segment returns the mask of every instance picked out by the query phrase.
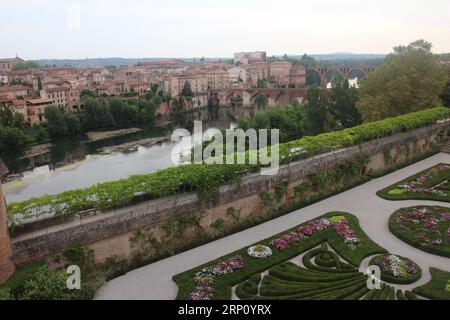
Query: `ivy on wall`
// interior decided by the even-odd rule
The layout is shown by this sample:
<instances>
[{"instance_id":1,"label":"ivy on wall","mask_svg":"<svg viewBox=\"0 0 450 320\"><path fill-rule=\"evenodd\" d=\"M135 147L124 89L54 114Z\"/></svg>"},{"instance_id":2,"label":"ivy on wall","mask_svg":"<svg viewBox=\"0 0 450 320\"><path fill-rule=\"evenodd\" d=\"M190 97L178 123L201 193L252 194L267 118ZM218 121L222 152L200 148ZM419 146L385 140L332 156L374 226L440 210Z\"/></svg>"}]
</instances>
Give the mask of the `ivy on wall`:
<instances>
[{"instance_id":1,"label":"ivy on wall","mask_svg":"<svg viewBox=\"0 0 450 320\"><path fill-rule=\"evenodd\" d=\"M10 226L14 226L22 219L51 215L62 218L64 222L82 211L94 209L105 211L126 206L140 201L154 199L185 192L194 191L198 193L200 202L205 201L217 202L219 194L219 187L224 184L236 182L239 186L242 176L250 171L257 171L261 165L221 165L191 164L158 171L154 173L134 176L116 181L98 184L88 188L68 191L55 195L47 195L18 203L13 203L8 206L8 216ZM281 163L285 164L298 159L340 148L348 147L395 134L412 130L433 124L440 120L450 119L450 109L439 107L388 119L365 124L352 128L311 137L307 137L279 145ZM316 189L323 183L323 176L311 177L313 185Z\"/></svg>"}]
</instances>

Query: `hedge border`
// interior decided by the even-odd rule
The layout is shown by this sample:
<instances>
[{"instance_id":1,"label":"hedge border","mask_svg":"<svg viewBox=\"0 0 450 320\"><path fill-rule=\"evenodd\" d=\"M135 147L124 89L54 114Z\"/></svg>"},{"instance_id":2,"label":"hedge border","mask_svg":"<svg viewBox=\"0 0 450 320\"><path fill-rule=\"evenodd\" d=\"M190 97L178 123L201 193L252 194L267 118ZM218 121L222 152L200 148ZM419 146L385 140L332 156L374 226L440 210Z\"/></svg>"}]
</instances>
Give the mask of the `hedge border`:
<instances>
[{"instance_id":1,"label":"hedge border","mask_svg":"<svg viewBox=\"0 0 450 320\"><path fill-rule=\"evenodd\" d=\"M437 206L424 206L418 205L420 206L414 206L410 207L402 208L396 211L390 216L388 224L389 229L391 233L395 235L398 239L422 251L433 254L439 256L450 258L450 251L446 252L435 248L426 246L421 242L415 240L405 236L403 231L399 228L394 218L395 214L401 211L406 210L411 210L414 208L421 207L433 209ZM443 208L450 210L450 208L444 207L438 207Z\"/></svg>"},{"instance_id":2,"label":"hedge border","mask_svg":"<svg viewBox=\"0 0 450 320\"><path fill-rule=\"evenodd\" d=\"M412 284L418 281L422 276L422 271L419 265L410 259L402 256L396 255L394 255L404 260L406 259L411 261L416 264L417 268L417 270L416 274L412 277L408 279L403 279L396 277L392 276L381 271L381 280L391 284L407 285ZM387 256L385 255L381 255L375 257L370 260L369 265L375 265L376 267L375 259L376 259L382 256Z\"/></svg>"},{"instance_id":3,"label":"hedge border","mask_svg":"<svg viewBox=\"0 0 450 320\"><path fill-rule=\"evenodd\" d=\"M450 300L450 291L445 291L445 286L449 284L450 278L450 272L445 271L435 268L430 268L430 271L432 278L430 282L422 286L413 289L414 293L428 299L441 300Z\"/></svg>"},{"instance_id":4,"label":"hedge border","mask_svg":"<svg viewBox=\"0 0 450 320\"><path fill-rule=\"evenodd\" d=\"M260 165L231 165L230 170L225 170L223 165L219 168L215 168L214 179L210 178L211 172L206 168L207 164L199 164L166 169L145 175L134 176L124 179L95 185L84 189L71 190L60 194L49 196L44 196L9 205L10 221L14 225L14 215L20 213L26 216L37 216L47 213L49 207L51 212L60 217L69 217L82 211L93 209L106 210L123 207L136 201L135 194L144 193L142 197L153 198L158 198L175 194L182 192L180 186L187 184L190 189L198 192L202 199L212 199L218 192L218 187L222 184L238 179L243 175L245 170L259 169ZM354 146L366 142L434 124L439 120L447 121L450 117L450 109L443 107L434 108L365 124L344 130L322 134L313 137L307 136L295 141L280 144L279 147L282 163L289 163L303 157L330 151L334 149ZM304 151L297 154L291 150L298 148ZM203 175L199 180L198 175Z\"/></svg>"},{"instance_id":5,"label":"hedge border","mask_svg":"<svg viewBox=\"0 0 450 320\"><path fill-rule=\"evenodd\" d=\"M436 165L431 167L430 167L402 180L387 187L378 191L377 190L377 195L382 198L388 200L394 201L413 200L424 200L446 202L450 202L450 192L446 197L433 194L410 193L406 193L395 195L389 194L390 190L397 189L400 184L412 181L421 176L425 174L429 171L442 165L450 165L446 163L440 163ZM428 188L432 187L446 180L450 179L450 171L442 176L439 176L421 185L421 187Z\"/></svg>"},{"instance_id":6,"label":"hedge border","mask_svg":"<svg viewBox=\"0 0 450 320\"><path fill-rule=\"evenodd\" d=\"M244 282L252 276L256 274L261 273L312 249L325 242L344 259L357 268L358 268L362 260L370 256L378 254L386 254L387 251L371 240L360 227L358 218L349 213L343 212L330 212L307 222L266 239L250 245L249 246L269 243L285 234L293 231L297 231L299 227L317 219L332 217L338 215L346 217L363 243L365 249L356 256L333 230L326 230L315 234L308 239L297 243L282 251L274 250L274 254L270 257L264 260L252 258L247 255L247 246L243 248L197 267L174 276L173 280L178 286L179 290L177 296L177 300L185 300L194 289L193 277L195 273L206 267L220 263L233 256L241 255L245 260L246 266L242 269L216 279L215 286L216 290L214 298L218 300L231 300L231 288Z\"/></svg>"}]
</instances>

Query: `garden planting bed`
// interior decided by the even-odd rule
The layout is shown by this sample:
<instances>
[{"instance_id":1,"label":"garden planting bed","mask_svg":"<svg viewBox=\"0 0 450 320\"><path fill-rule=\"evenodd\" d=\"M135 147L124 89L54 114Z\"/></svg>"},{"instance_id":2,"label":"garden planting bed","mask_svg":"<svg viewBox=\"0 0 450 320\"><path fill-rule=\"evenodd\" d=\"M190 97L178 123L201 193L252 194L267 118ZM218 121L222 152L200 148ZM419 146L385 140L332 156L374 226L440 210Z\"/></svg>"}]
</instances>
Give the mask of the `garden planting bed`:
<instances>
[{"instance_id":1,"label":"garden planting bed","mask_svg":"<svg viewBox=\"0 0 450 320\"><path fill-rule=\"evenodd\" d=\"M385 281L389 283L398 284L411 284L417 282L420 278L422 274L420 267L411 260L407 258L402 257L395 255L383 255L372 258L368 265L374 265L380 267L381 273L381 280Z\"/></svg>"},{"instance_id":2,"label":"garden planting bed","mask_svg":"<svg viewBox=\"0 0 450 320\"><path fill-rule=\"evenodd\" d=\"M388 200L405 200L409 199L422 200L430 200L450 202L450 164L440 164L425 170L417 174L377 192L377 195Z\"/></svg>"},{"instance_id":3,"label":"garden planting bed","mask_svg":"<svg viewBox=\"0 0 450 320\"><path fill-rule=\"evenodd\" d=\"M450 208L431 206L419 206L417 207L403 208L394 213L390 218L389 223L389 228L393 234L403 241L423 251L450 258Z\"/></svg>"},{"instance_id":4,"label":"garden planting bed","mask_svg":"<svg viewBox=\"0 0 450 320\"><path fill-rule=\"evenodd\" d=\"M231 300L234 287L236 297L242 299L260 300L271 299L309 299L320 300L331 299L335 300L384 299L419 299L410 291L404 292L384 283L379 290L368 290L367 285L368 276L357 270L364 258L380 254L387 254L386 250L372 241L359 226L358 218L348 213L334 212L325 215L249 247L244 248L206 264L173 277L179 288L177 299L206 300L212 299ZM303 267L288 261L302 255Z\"/></svg>"}]
</instances>

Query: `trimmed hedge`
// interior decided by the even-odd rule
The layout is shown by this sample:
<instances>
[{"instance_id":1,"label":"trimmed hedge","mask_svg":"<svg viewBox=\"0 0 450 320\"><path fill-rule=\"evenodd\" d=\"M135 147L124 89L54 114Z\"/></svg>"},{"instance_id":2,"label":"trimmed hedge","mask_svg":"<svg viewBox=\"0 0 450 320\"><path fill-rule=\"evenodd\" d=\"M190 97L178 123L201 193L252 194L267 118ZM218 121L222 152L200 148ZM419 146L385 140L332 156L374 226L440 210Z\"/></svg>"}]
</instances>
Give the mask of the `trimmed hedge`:
<instances>
[{"instance_id":1,"label":"trimmed hedge","mask_svg":"<svg viewBox=\"0 0 450 320\"><path fill-rule=\"evenodd\" d=\"M403 208L398 210L392 214L389 220L388 225L391 232L398 238L408 244L420 250L436 255L445 257L450 258L450 240L444 236L448 231L445 225L439 229L442 235L443 233L442 239L443 243L439 246L435 245L425 242L420 238L421 234L413 230L409 231L401 228L395 219L396 215L413 210L415 208L427 208L434 211L436 207L437 208L441 208L449 212L450 212L450 208L441 207L433 206L414 206L416 207Z\"/></svg>"},{"instance_id":2,"label":"trimmed hedge","mask_svg":"<svg viewBox=\"0 0 450 320\"><path fill-rule=\"evenodd\" d=\"M333 250L353 266L353 270L348 269L346 273L333 273L333 277L348 276L353 276L358 274L356 269L364 258L374 255L387 253L386 250L374 243L361 229L357 218L349 213L333 212L317 218L330 218L334 216L345 216L348 220L350 225L357 233L358 237L363 245L351 250L337 234L334 230L325 230L317 233L309 238L294 244L285 250L281 251L275 250L272 256L263 260L249 257L247 253L247 248L243 248L232 253L196 268L177 275L173 277L174 282L178 285L179 289L177 299L187 299L188 295L194 291L194 284L193 280L195 273L206 267L220 263L231 257L239 255L244 257L245 263L244 268L227 275L222 276L217 278L215 284L215 293L214 298L218 300L227 300L231 299L231 288L244 282L252 276L259 274L314 248L320 244L327 242ZM291 229L260 242L257 244L269 244L272 240L277 239L283 235L292 231L297 231L300 226ZM309 271L310 278L320 277L320 271Z\"/></svg>"},{"instance_id":3,"label":"trimmed hedge","mask_svg":"<svg viewBox=\"0 0 450 320\"><path fill-rule=\"evenodd\" d=\"M413 289L413 292L416 294L429 299L440 300L450 300L450 272L443 271L436 268L430 268L430 272L432 277L432 279L429 283L417 288Z\"/></svg>"},{"instance_id":4,"label":"trimmed hedge","mask_svg":"<svg viewBox=\"0 0 450 320\"><path fill-rule=\"evenodd\" d=\"M10 224L15 225L18 213L25 218L45 215L49 213L66 220L79 212L92 209L109 210L129 205L139 201L173 195L181 192L194 191L198 192L201 199L214 199L218 194L218 189L220 185L237 181L247 172L253 170L258 170L259 165L218 165L192 164L158 171L150 174L133 176L121 180L99 184L83 189L68 191L55 195L47 195L8 205ZM305 138L279 145L281 163L286 163L312 155L329 151L338 148L353 146L364 142L423 127L433 124L440 120L450 119L450 110L442 106L427 110L365 124L352 128Z\"/></svg>"},{"instance_id":5,"label":"trimmed hedge","mask_svg":"<svg viewBox=\"0 0 450 320\"><path fill-rule=\"evenodd\" d=\"M404 278L397 277L387 274L382 271L381 272L381 280L392 284L399 284L404 285L411 284L416 282L420 279L422 275L422 271L420 267L416 264L417 268L416 272L412 277ZM376 257L375 257L370 260L369 265L376 265L375 260L380 256ZM404 260L409 259L404 257L398 256L400 258Z\"/></svg>"},{"instance_id":6,"label":"trimmed hedge","mask_svg":"<svg viewBox=\"0 0 450 320\"><path fill-rule=\"evenodd\" d=\"M440 164L433 166L405 179L400 181L377 192L378 196L387 200L432 200L437 201L450 202L450 192L446 192L446 195L433 194L417 193L405 192L398 194L390 194L389 192L396 189L399 189L399 185L409 182L414 181L419 177L427 173L431 170L443 165L450 165L448 164L440 163ZM446 180L450 179L450 171L445 173L441 173L435 177L417 186L425 189L432 188ZM438 191L439 190L447 191L446 186L443 188L438 187Z\"/></svg>"}]
</instances>

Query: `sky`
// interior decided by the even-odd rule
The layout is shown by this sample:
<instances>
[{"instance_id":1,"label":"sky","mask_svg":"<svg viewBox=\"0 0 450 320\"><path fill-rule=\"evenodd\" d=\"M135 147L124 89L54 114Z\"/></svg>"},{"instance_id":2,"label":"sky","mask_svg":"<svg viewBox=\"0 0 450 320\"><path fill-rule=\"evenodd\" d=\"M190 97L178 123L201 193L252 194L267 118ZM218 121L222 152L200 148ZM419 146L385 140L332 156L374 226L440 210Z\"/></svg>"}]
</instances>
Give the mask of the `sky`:
<instances>
[{"instance_id":1,"label":"sky","mask_svg":"<svg viewBox=\"0 0 450 320\"><path fill-rule=\"evenodd\" d=\"M446 0L306 0L225 0L9 0L0 0L0 58L13 57L17 54L24 59L77 59L107 57L139 58L146 57L232 57L234 52L261 50L267 51L269 55L348 52L361 53L389 53L395 45L406 44L422 38L433 43L435 53L450 52L450 1Z\"/></svg>"}]
</instances>

